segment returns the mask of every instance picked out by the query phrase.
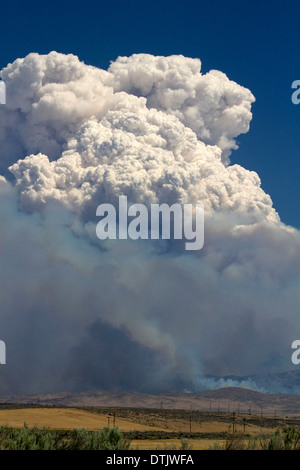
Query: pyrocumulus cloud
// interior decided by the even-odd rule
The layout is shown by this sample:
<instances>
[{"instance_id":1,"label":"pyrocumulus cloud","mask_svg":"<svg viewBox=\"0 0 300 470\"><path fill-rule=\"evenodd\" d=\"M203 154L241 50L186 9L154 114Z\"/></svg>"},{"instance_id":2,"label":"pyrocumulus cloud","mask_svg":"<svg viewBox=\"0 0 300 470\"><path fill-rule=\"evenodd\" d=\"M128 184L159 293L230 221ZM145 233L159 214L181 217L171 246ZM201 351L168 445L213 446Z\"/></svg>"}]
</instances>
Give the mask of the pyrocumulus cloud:
<instances>
[{"instance_id":1,"label":"pyrocumulus cloud","mask_svg":"<svg viewBox=\"0 0 300 470\"><path fill-rule=\"evenodd\" d=\"M264 192L258 175L230 162L231 151L238 149L235 138L249 130L254 97L249 90L232 81L223 73L214 70L202 75L200 60L181 56L159 57L143 54L117 58L106 71L84 64L75 56L52 52L47 55L31 54L8 65L0 74L6 85L7 103L0 108L0 163L1 333L7 345L7 359L0 391L16 393L45 392L94 388L152 391L210 388L227 382L216 382L207 375L244 375L290 368L290 344L300 333L298 316L300 265L300 236L297 230L282 224L269 196ZM187 254L182 244L174 241L126 240L99 241L96 236L96 207L105 201L116 205L120 195L127 195L129 203L203 203L205 208L205 242L202 251Z\"/></svg>"}]
</instances>

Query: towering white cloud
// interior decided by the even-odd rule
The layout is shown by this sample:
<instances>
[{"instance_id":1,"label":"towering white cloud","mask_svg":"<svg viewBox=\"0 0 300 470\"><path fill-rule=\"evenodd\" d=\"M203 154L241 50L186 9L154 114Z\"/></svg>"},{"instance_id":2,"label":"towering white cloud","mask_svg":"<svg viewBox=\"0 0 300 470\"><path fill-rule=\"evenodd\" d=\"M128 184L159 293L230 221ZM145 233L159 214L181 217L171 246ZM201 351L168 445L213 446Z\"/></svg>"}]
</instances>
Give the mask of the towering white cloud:
<instances>
[{"instance_id":1,"label":"towering white cloud","mask_svg":"<svg viewBox=\"0 0 300 470\"><path fill-rule=\"evenodd\" d=\"M77 57L53 52L45 56L31 54L8 65L0 74L7 88L7 105L1 108L1 165L3 176L0 182L2 244L5 255L2 260L2 324L11 343L15 370L6 369L9 390L27 389L84 388L89 386L148 389L183 386L183 382L195 387L203 387L202 374L243 374L290 366L289 346L299 328L297 320L299 269L299 232L281 223L270 198L263 190L257 174L229 162L230 151L237 148L235 138L249 129L253 96L250 91L230 80L222 72L214 71L201 75L201 61L180 56L158 57L142 54L119 58L105 71L83 64ZM124 193L131 203L205 203L205 247L200 253L188 254L177 243L130 241L100 242L95 235L96 207L103 202L115 202ZM20 344L32 350L30 364L20 357ZM20 373L18 359L24 372ZM55 380L50 374L55 369Z\"/></svg>"},{"instance_id":2,"label":"towering white cloud","mask_svg":"<svg viewBox=\"0 0 300 470\"><path fill-rule=\"evenodd\" d=\"M229 80L225 74L219 71L213 70L203 76L201 72L201 63L199 59L186 58L182 56L156 57L146 54L136 54L130 57L120 57L108 68L114 75L115 91L123 91L147 98L147 107L165 111L169 114L177 116L184 124L195 132L198 138L207 144L218 145L222 150L223 159L227 162L232 149L237 148L234 138L242 133L246 133L249 129L249 124L252 117L251 111L251 104L255 99L249 90Z\"/></svg>"}]
</instances>

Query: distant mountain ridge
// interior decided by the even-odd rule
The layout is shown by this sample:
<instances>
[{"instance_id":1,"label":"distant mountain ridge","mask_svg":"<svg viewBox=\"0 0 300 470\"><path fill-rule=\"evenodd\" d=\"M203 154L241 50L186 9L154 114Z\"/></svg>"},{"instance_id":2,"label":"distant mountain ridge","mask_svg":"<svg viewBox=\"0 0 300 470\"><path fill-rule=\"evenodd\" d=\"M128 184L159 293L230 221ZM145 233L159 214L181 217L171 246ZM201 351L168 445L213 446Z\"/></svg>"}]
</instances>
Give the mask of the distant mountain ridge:
<instances>
[{"instance_id":1,"label":"distant mountain ridge","mask_svg":"<svg viewBox=\"0 0 300 470\"><path fill-rule=\"evenodd\" d=\"M241 377L230 375L222 378L226 381L232 381L236 384L246 382L251 382L255 384L258 390L268 393L300 394L300 370L293 370L289 371L276 373L258 374Z\"/></svg>"},{"instance_id":2,"label":"distant mountain ridge","mask_svg":"<svg viewBox=\"0 0 300 470\"><path fill-rule=\"evenodd\" d=\"M134 392L111 392L99 390L95 390L76 393L65 392L54 394L50 394L25 396L9 395L0 397L0 410L2 404L6 403L33 404L36 406L77 407L115 407L171 409L187 409L211 412L233 412L273 416L296 415L300 414L300 395L286 394L269 394L237 387L227 387L216 390L207 391L196 393L176 393L153 395Z\"/></svg>"},{"instance_id":3,"label":"distant mountain ridge","mask_svg":"<svg viewBox=\"0 0 300 470\"><path fill-rule=\"evenodd\" d=\"M265 374L245 376L230 376L222 377L208 376L204 378L203 384L213 389L196 393L188 391L175 393L169 392L153 394L136 392L134 391L122 392L99 390L91 390L79 392L64 392L35 395L6 395L0 396L0 404L8 403L30 404L48 406L102 407L119 407L191 409L205 411L209 410L246 412L276 414L300 414L300 369L273 374Z\"/></svg>"}]
</instances>

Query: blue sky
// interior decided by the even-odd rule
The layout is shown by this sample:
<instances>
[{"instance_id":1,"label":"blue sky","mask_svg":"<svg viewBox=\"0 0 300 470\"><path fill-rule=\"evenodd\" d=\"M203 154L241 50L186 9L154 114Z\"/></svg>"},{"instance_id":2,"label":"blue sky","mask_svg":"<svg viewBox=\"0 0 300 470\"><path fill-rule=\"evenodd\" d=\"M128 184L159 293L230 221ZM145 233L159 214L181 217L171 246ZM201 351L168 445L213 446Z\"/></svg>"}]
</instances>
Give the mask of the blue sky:
<instances>
[{"instance_id":1,"label":"blue sky","mask_svg":"<svg viewBox=\"0 0 300 470\"><path fill-rule=\"evenodd\" d=\"M250 132L238 138L240 149L232 154L231 160L251 170L257 171L262 181L262 188L271 195L274 205L284 222L300 228L300 138L299 131L300 107L291 103L291 83L300 78L299 62L300 52L300 33L299 22L300 4L298 0L275 1L263 0L229 1L175 0L140 2L135 0L121 1L64 0L47 2L33 1L12 1L2 4L0 68L19 57L23 57L31 52L47 53L53 50L65 53L73 53L86 63L105 68L120 55L129 55L142 52L158 55L181 54L202 59L202 72L215 69L225 72L229 78L250 89L256 98Z\"/></svg>"}]
</instances>

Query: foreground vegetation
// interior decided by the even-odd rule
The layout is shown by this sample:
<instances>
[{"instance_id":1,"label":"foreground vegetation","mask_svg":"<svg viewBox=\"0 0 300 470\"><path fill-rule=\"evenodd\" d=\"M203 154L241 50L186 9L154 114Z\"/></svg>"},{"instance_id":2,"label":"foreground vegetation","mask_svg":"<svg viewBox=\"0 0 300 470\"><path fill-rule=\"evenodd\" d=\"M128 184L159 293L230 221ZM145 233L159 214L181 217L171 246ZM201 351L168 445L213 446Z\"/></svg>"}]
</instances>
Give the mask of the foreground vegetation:
<instances>
[{"instance_id":1,"label":"foreground vegetation","mask_svg":"<svg viewBox=\"0 0 300 470\"><path fill-rule=\"evenodd\" d=\"M30 428L26 425L22 428L0 427L0 450L124 450L135 449L130 447L130 441L124 438L123 433L116 427L111 428L106 427L101 431L88 431L82 428L69 431L55 431L46 429ZM247 437L241 434L228 436L223 445L217 444L208 448L211 450L300 450L300 428L288 427L278 429L269 436L262 435ZM173 444L164 443L157 446L157 450L193 450L192 443L186 439L181 439L179 447ZM137 445L136 449L140 449Z\"/></svg>"},{"instance_id":2,"label":"foreground vegetation","mask_svg":"<svg viewBox=\"0 0 300 470\"><path fill-rule=\"evenodd\" d=\"M289 427L285 428L279 428L269 436L259 435L251 437L247 439L241 434L233 436L227 439L223 445L221 446L217 444L210 448L212 450L283 450L300 450L300 429L295 427Z\"/></svg>"},{"instance_id":3,"label":"foreground vegetation","mask_svg":"<svg viewBox=\"0 0 300 470\"><path fill-rule=\"evenodd\" d=\"M67 432L51 431L47 429L29 428L25 425L24 428L18 429L19 428L0 427L0 450L127 450L130 446L130 442L124 439L122 432L116 427L112 428L106 427L101 431L88 431L84 429L76 429Z\"/></svg>"}]
</instances>

